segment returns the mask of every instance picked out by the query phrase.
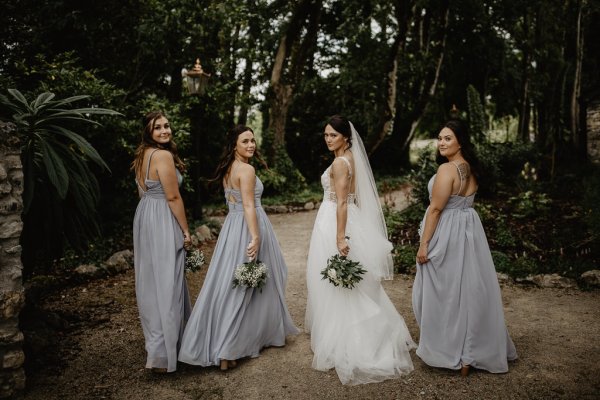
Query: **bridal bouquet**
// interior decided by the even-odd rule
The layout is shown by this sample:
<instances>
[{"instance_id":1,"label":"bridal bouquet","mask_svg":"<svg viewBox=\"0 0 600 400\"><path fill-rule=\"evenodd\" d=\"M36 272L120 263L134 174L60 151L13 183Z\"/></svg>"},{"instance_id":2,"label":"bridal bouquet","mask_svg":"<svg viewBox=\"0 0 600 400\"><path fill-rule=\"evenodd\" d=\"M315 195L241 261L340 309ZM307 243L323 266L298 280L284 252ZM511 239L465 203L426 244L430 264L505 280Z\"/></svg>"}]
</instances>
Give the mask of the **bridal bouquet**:
<instances>
[{"instance_id":1,"label":"bridal bouquet","mask_svg":"<svg viewBox=\"0 0 600 400\"><path fill-rule=\"evenodd\" d=\"M234 288L238 286L245 286L249 288L259 288L262 293L262 288L266 282L268 269L266 264L258 260L253 260L238 265L234 271L233 286Z\"/></svg>"},{"instance_id":2,"label":"bridal bouquet","mask_svg":"<svg viewBox=\"0 0 600 400\"><path fill-rule=\"evenodd\" d=\"M341 286L345 288L351 289L359 282L363 279L361 275L365 273L366 271L359 262L350 260L347 257L336 254L328 259L326 267L321 271L322 279L327 279L335 286Z\"/></svg>"},{"instance_id":3,"label":"bridal bouquet","mask_svg":"<svg viewBox=\"0 0 600 400\"><path fill-rule=\"evenodd\" d=\"M205 258L203 253L200 249L196 248L186 252L185 261L185 271L195 272L199 270L205 263Z\"/></svg>"}]
</instances>

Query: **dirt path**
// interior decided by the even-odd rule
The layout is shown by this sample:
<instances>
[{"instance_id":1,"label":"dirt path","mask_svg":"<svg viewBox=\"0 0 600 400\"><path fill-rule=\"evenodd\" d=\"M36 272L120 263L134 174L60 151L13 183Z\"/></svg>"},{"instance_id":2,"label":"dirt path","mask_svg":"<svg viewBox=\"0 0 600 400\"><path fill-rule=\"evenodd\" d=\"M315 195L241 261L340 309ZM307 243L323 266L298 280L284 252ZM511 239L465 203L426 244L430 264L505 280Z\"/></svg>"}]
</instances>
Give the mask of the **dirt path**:
<instances>
[{"instance_id":1,"label":"dirt path","mask_svg":"<svg viewBox=\"0 0 600 400\"><path fill-rule=\"evenodd\" d=\"M63 315L82 315L80 324L74 323L65 331L66 337L58 341L57 357L61 360L61 367L45 367L29 376L27 399L316 399L480 399L600 399L600 291L584 292L573 290L537 289L509 286L502 289L508 327L521 359L511 364L509 373L500 376L476 371L465 379L453 371L429 368L412 353L415 371L406 377L381 383L349 387L341 385L334 371L326 373L311 369L312 354L308 335L304 333L289 339L286 347L265 349L259 358L242 361L237 369L223 373L214 368L203 368L181 365L177 373L166 376L152 375L143 369L145 358L143 337L137 316L132 272L64 291L46 300L47 308ZM270 216L283 250L289 269L287 300L293 319L299 327L303 327L306 292L304 270L310 234L316 211L296 214L279 214ZM395 280L384 283L386 291L406 321L414 338L418 340L418 331L411 308L412 277L398 275ZM193 298L198 292L203 274L188 275Z\"/></svg>"}]
</instances>

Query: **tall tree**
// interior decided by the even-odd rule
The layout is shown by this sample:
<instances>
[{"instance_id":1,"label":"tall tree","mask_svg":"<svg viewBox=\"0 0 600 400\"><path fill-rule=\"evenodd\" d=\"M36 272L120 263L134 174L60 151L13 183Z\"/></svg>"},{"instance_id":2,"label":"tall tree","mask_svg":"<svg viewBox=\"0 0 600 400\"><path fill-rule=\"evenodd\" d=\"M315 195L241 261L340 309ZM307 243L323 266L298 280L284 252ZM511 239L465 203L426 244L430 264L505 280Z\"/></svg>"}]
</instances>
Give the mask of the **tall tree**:
<instances>
[{"instance_id":1,"label":"tall tree","mask_svg":"<svg viewBox=\"0 0 600 400\"><path fill-rule=\"evenodd\" d=\"M270 79L270 86L271 94L269 103L269 119L268 132L273 135L273 146L268 151L273 159L277 148L282 148L285 144L285 133L288 110L293 99L294 89L303 75L305 66L314 53L322 8L322 0L303 0L294 8L288 24L282 28Z\"/></svg>"},{"instance_id":2,"label":"tall tree","mask_svg":"<svg viewBox=\"0 0 600 400\"><path fill-rule=\"evenodd\" d=\"M385 92L382 103L378 130L372 135L367 144L370 156L376 150L386 137L393 132L394 122L396 115L396 110L398 87L398 65L407 40L407 35L412 16L414 6L411 2L403 0L395 1L394 8L394 15L397 22L397 30L395 39L390 49L386 67L385 82Z\"/></svg>"},{"instance_id":3,"label":"tall tree","mask_svg":"<svg viewBox=\"0 0 600 400\"><path fill-rule=\"evenodd\" d=\"M571 126L571 130L573 137L573 145L575 153L579 155L585 156L585 138L580 127L580 100L582 81L583 52L584 48L583 15L586 4L586 0L577 0L577 11L575 39L575 63L574 70L573 87L571 95L570 108Z\"/></svg>"}]
</instances>

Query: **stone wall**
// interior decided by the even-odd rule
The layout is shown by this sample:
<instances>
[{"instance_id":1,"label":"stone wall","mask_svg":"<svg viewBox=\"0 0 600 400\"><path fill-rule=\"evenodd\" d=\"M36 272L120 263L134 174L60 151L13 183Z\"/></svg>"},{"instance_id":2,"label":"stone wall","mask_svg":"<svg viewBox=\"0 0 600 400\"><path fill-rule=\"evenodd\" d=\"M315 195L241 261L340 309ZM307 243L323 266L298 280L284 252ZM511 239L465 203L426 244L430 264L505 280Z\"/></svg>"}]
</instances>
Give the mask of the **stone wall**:
<instances>
[{"instance_id":1,"label":"stone wall","mask_svg":"<svg viewBox=\"0 0 600 400\"><path fill-rule=\"evenodd\" d=\"M0 398L7 398L19 393L25 387L25 376L23 368L24 354L22 350L23 336L19 329L19 313L24 303L24 291L22 281L21 247L19 241L22 228L21 212L22 212L23 173L21 164L19 143L13 125L0 121L0 360L1 364L0 373Z\"/></svg>"},{"instance_id":2,"label":"stone wall","mask_svg":"<svg viewBox=\"0 0 600 400\"><path fill-rule=\"evenodd\" d=\"M600 99L589 103L587 107L587 113L586 118L587 124L587 151L589 160L595 164L600 164Z\"/></svg>"}]
</instances>

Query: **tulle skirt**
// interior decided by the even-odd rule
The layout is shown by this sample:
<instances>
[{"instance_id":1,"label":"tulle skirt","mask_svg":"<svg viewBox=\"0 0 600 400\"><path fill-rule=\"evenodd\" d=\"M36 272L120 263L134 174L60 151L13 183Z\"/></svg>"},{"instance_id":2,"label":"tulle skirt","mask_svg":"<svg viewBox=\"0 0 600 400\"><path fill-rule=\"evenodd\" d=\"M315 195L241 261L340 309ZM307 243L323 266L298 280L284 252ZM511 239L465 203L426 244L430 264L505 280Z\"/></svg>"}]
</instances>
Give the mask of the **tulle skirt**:
<instances>
[{"instance_id":1,"label":"tulle skirt","mask_svg":"<svg viewBox=\"0 0 600 400\"><path fill-rule=\"evenodd\" d=\"M314 354L312 367L320 371L335 368L341 382L352 385L376 382L398 377L413 370L413 366L409 352L415 345L403 319L397 311L381 285L380 263L388 257L392 246L369 221L361 221L359 209L353 204L349 204L346 234L350 236L350 252L348 258L360 262L367 270L361 282L352 289L336 287L321 277L320 272L326 265L328 258L337 253L336 236L336 202L324 201L319 210L312 234L307 265L307 277L308 297L305 324L306 330L311 334L311 347Z\"/></svg>"}]
</instances>

